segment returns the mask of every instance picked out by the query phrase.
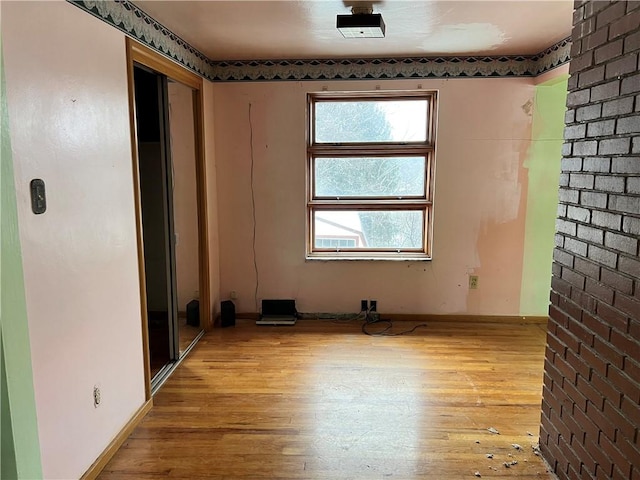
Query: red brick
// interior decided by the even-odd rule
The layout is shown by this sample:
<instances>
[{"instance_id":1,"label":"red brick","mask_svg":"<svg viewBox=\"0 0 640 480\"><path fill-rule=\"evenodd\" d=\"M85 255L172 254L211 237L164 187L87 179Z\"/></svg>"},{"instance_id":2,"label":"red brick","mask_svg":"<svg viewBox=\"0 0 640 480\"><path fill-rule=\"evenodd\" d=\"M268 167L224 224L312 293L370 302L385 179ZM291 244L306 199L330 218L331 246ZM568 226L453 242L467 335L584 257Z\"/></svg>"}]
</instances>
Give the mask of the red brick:
<instances>
[{"instance_id":1,"label":"red brick","mask_svg":"<svg viewBox=\"0 0 640 480\"><path fill-rule=\"evenodd\" d=\"M580 345L580 353L587 363L591 366L593 370L597 372L603 377L606 375L607 363L592 349L584 345ZM593 378L593 372L592 374L592 380Z\"/></svg>"},{"instance_id":2,"label":"red brick","mask_svg":"<svg viewBox=\"0 0 640 480\"><path fill-rule=\"evenodd\" d=\"M553 409L555 411L559 412L561 407L560 403L553 393L545 386L543 389L543 395L545 403L548 405L549 409Z\"/></svg>"},{"instance_id":3,"label":"red brick","mask_svg":"<svg viewBox=\"0 0 640 480\"><path fill-rule=\"evenodd\" d=\"M566 358L567 362L571 365L578 374L584 377L589 377L590 373L590 368L581 357L578 356L570 350L566 351Z\"/></svg>"},{"instance_id":4,"label":"red brick","mask_svg":"<svg viewBox=\"0 0 640 480\"><path fill-rule=\"evenodd\" d=\"M640 318L640 301L634 299L622 294L615 294L614 306L624 313L636 318Z\"/></svg>"},{"instance_id":5,"label":"red brick","mask_svg":"<svg viewBox=\"0 0 640 480\"><path fill-rule=\"evenodd\" d=\"M579 257L575 257L574 262L573 269L595 280L599 280L600 270L600 266L597 264L581 258ZM560 292L566 295L568 295L568 292Z\"/></svg>"},{"instance_id":6,"label":"red brick","mask_svg":"<svg viewBox=\"0 0 640 480\"><path fill-rule=\"evenodd\" d=\"M567 217L573 220L585 223L588 223L590 220L591 211L587 209L575 206L569 206L567 210Z\"/></svg>"},{"instance_id":7,"label":"red brick","mask_svg":"<svg viewBox=\"0 0 640 480\"><path fill-rule=\"evenodd\" d=\"M605 436L601 436L599 443L603 450L606 455L611 459L614 466L614 471L616 467L622 472L630 472L631 465L627 458L618 450L610 439ZM614 476L611 478L617 478L614 472Z\"/></svg>"},{"instance_id":8,"label":"red brick","mask_svg":"<svg viewBox=\"0 0 640 480\"><path fill-rule=\"evenodd\" d=\"M629 54L623 57L611 62L606 65L606 69L605 78L609 79L614 78L633 72L637 70L638 58L637 53L632 53L634 54Z\"/></svg>"},{"instance_id":9,"label":"red brick","mask_svg":"<svg viewBox=\"0 0 640 480\"><path fill-rule=\"evenodd\" d=\"M609 38L612 39L616 38L629 32L638 29L638 25L640 25L640 12L635 11L624 16L618 20L610 24L609 29ZM586 26L583 30L585 32L591 28L590 26ZM618 3L626 3L624 2L615 2Z\"/></svg>"},{"instance_id":10,"label":"red brick","mask_svg":"<svg viewBox=\"0 0 640 480\"><path fill-rule=\"evenodd\" d=\"M601 282L611 287L620 292L630 295L633 293L633 280L629 277L608 269L604 267L601 271Z\"/></svg>"},{"instance_id":11,"label":"red brick","mask_svg":"<svg viewBox=\"0 0 640 480\"><path fill-rule=\"evenodd\" d=\"M567 268L563 268L562 273L562 278L572 285L584 291L585 281L585 277L582 275L574 271Z\"/></svg>"},{"instance_id":12,"label":"red brick","mask_svg":"<svg viewBox=\"0 0 640 480\"><path fill-rule=\"evenodd\" d=\"M605 246L609 247L609 248L633 255L637 254L638 248L638 239L632 237L611 232L605 232Z\"/></svg>"},{"instance_id":13,"label":"red brick","mask_svg":"<svg viewBox=\"0 0 640 480\"><path fill-rule=\"evenodd\" d=\"M627 7L626 11L629 12L638 8L640 8L640 1L636 0L630 0L628 1L627 2Z\"/></svg>"},{"instance_id":14,"label":"red brick","mask_svg":"<svg viewBox=\"0 0 640 480\"><path fill-rule=\"evenodd\" d=\"M633 97L625 97L613 100L604 103L602 107L602 117L623 115L628 114L633 112L633 103L634 105Z\"/></svg>"},{"instance_id":15,"label":"red brick","mask_svg":"<svg viewBox=\"0 0 640 480\"><path fill-rule=\"evenodd\" d=\"M582 321L586 328L587 328L596 335L598 335L602 340L609 341L610 339L611 328L606 324L596 317L588 313L583 313ZM595 339L589 344L593 346L593 342ZM582 346L581 349L582 352Z\"/></svg>"},{"instance_id":16,"label":"red brick","mask_svg":"<svg viewBox=\"0 0 640 480\"><path fill-rule=\"evenodd\" d=\"M625 273L632 275L636 277L640 277L640 261L635 259L624 256L620 256L619 263L619 270Z\"/></svg>"},{"instance_id":17,"label":"red brick","mask_svg":"<svg viewBox=\"0 0 640 480\"><path fill-rule=\"evenodd\" d=\"M624 154L628 154L630 151L630 138L621 137L623 138L604 139L599 142L598 151L598 155Z\"/></svg>"},{"instance_id":18,"label":"red brick","mask_svg":"<svg viewBox=\"0 0 640 480\"><path fill-rule=\"evenodd\" d=\"M640 425L640 405L634 402L627 397L623 396L621 403L621 411L628 420L629 424L625 425L625 429L620 428L622 432L628 439L633 440L636 435L635 431ZM640 467L640 462L637 463Z\"/></svg>"},{"instance_id":19,"label":"red brick","mask_svg":"<svg viewBox=\"0 0 640 480\"><path fill-rule=\"evenodd\" d=\"M589 417L587 412L581 411L583 410L575 409L573 414L577 422L582 426L587 438L597 442L600 430L599 426L597 426L594 419Z\"/></svg>"},{"instance_id":20,"label":"red brick","mask_svg":"<svg viewBox=\"0 0 640 480\"><path fill-rule=\"evenodd\" d=\"M556 366L547 363L545 366L545 371L549 374L555 386L556 384L561 389L564 382L564 376ZM560 409L558 404L558 413ZM557 359L559 355L556 355L556 359ZM556 391L554 386L554 392Z\"/></svg>"},{"instance_id":21,"label":"red brick","mask_svg":"<svg viewBox=\"0 0 640 480\"><path fill-rule=\"evenodd\" d=\"M595 336L594 343L594 348L597 353L607 362L612 365L622 368L623 362L623 356L618 350L613 348L609 343L602 340ZM609 371L609 367L607 371Z\"/></svg>"},{"instance_id":22,"label":"red brick","mask_svg":"<svg viewBox=\"0 0 640 480\"><path fill-rule=\"evenodd\" d=\"M598 147L598 142L594 140L590 140L586 141L582 141L574 142L573 149L574 155L581 156L596 155Z\"/></svg>"},{"instance_id":23,"label":"red brick","mask_svg":"<svg viewBox=\"0 0 640 480\"><path fill-rule=\"evenodd\" d=\"M561 276L562 266L554 262L552 265L552 275L557 276Z\"/></svg>"},{"instance_id":24,"label":"red brick","mask_svg":"<svg viewBox=\"0 0 640 480\"><path fill-rule=\"evenodd\" d=\"M567 348L566 343L554 335L548 333L547 338L547 349L551 349L552 352L564 358ZM572 345L577 343L575 338L571 338ZM563 336L567 335L563 329Z\"/></svg>"},{"instance_id":25,"label":"red brick","mask_svg":"<svg viewBox=\"0 0 640 480\"><path fill-rule=\"evenodd\" d=\"M613 210L625 213L629 213L636 214L640 211L640 197L629 196L619 195L611 195L609 199L609 210Z\"/></svg>"},{"instance_id":26,"label":"red brick","mask_svg":"<svg viewBox=\"0 0 640 480\"><path fill-rule=\"evenodd\" d=\"M588 450L592 455L598 464L598 471L600 470L604 473L607 480L610 480L610 476L613 468L613 465L611 461L603 451L597 444L598 438L594 439L587 439L585 445Z\"/></svg>"},{"instance_id":27,"label":"red brick","mask_svg":"<svg viewBox=\"0 0 640 480\"><path fill-rule=\"evenodd\" d=\"M589 245L588 252L588 258L596 262L609 267L615 268L617 261L618 255L615 253L593 245Z\"/></svg>"},{"instance_id":28,"label":"red brick","mask_svg":"<svg viewBox=\"0 0 640 480\"><path fill-rule=\"evenodd\" d=\"M580 204L583 205L598 208L607 208L607 194L599 192L580 191Z\"/></svg>"},{"instance_id":29,"label":"red brick","mask_svg":"<svg viewBox=\"0 0 640 480\"><path fill-rule=\"evenodd\" d=\"M635 115L633 116L623 117L618 119L616 127L616 133L619 134L635 133L640 132L640 115Z\"/></svg>"},{"instance_id":30,"label":"red brick","mask_svg":"<svg viewBox=\"0 0 640 480\"><path fill-rule=\"evenodd\" d=\"M588 172L610 172L611 159L604 157L589 157L584 159L583 164L583 171Z\"/></svg>"},{"instance_id":31,"label":"red brick","mask_svg":"<svg viewBox=\"0 0 640 480\"><path fill-rule=\"evenodd\" d=\"M550 318L558 324L563 326L566 325L567 319L567 315L558 307L553 304L549 306L549 312Z\"/></svg>"},{"instance_id":32,"label":"red brick","mask_svg":"<svg viewBox=\"0 0 640 480\"><path fill-rule=\"evenodd\" d=\"M600 118L602 109L602 104L598 103L598 104L586 106L578 106L576 113L576 121L585 121ZM579 95L581 96L574 100L574 105L582 105L577 103L576 103L584 97L584 94ZM587 99L584 103L588 103L589 99L589 93L586 94ZM569 104L569 99L566 104L569 106L574 106Z\"/></svg>"},{"instance_id":33,"label":"red brick","mask_svg":"<svg viewBox=\"0 0 640 480\"><path fill-rule=\"evenodd\" d=\"M608 212L600 211L593 211L591 218L591 223L598 226L608 228L614 230L620 230L622 222L622 215Z\"/></svg>"},{"instance_id":34,"label":"red brick","mask_svg":"<svg viewBox=\"0 0 640 480\"><path fill-rule=\"evenodd\" d=\"M608 192L619 193L623 193L625 184L625 177L606 175L598 175L595 179L595 189Z\"/></svg>"},{"instance_id":35,"label":"red brick","mask_svg":"<svg viewBox=\"0 0 640 480\"><path fill-rule=\"evenodd\" d=\"M587 244L573 238L566 238L564 242L564 249L576 255L581 255L586 258L587 254Z\"/></svg>"},{"instance_id":36,"label":"red brick","mask_svg":"<svg viewBox=\"0 0 640 480\"><path fill-rule=\"evenodd\" d=\"M588 401L587 407L586 414L597 426L604 434L610 438L615 438L615 425L602 413L601 409L589 402Z\"/></svg>"},{"instance_id":37,"label":"red brick","mask_svg":"<svg viewBox=\"0 0 640 480\"><path fill-rule=\"evenodd\" d=\"M602 230L584 225L577 225L577 236L582 239L590 242L602 245L604 242L604 231Z\"/></svg>"},{"instance_id":38,"label":"red brick","mask_svg":"<svg viewBox=\"0 0 640 480\"><path fill-rule=\"evenodd\" d=\"M606 324L620 331L626 331L628 326L627 316L622 312L608 304L603 303L599 303L597 309L597 313L599 317L603 319Z\"/></svg>"},{"instance_id":39,"label":"red brick","mask_svg":"<svg viewBox=\"0 0 640 480\"><path fill-rule=\"evenodd\" d=\"M636 74L638 75L631 76L624 79L622 81L620 89L620 94L623 95L640 92L640 74Z\"/></svg>"},{"instance_id":40,"label":"red brick","mask_svg":"<svg viewBox=\"0 0 640 480\"><path fill-rule=\"evenodd\" d=\"M593 122L588 124L588 128L586 136L591 137L599 137L604 136L613 135L615 131L615 120L605 120L603 121Z\"/></svg>"},{"instance_id":41,"label":"red brick","mask_svg":"<svg viewBox=\"0 0 640 480\"><path fill-rule=\"evenodd\" d=\"M611 333L611 341L612 345L623 353L629 356L635 355L640 349L640 344L636 341L635 341L625 333L622 333L615 329Z\"/></svg>"},{"instance_id":42,"label":"red brick","mask_svg":"<svg viewBox=\"0 0 640 480\"><path fill-rule=\"evenodd\" d=\"M591 478L591 474L595 474L596 466L596 461L592 457L591 452L587 451L582 443L576 442L572 442L572 446L576 453L579 459L578 463L570 462L571 467L575 466L580 468L574 477L577 480L583 480L587 478L586 473Z\"/></svg>"},{"instance_id":43,"label":"red brick","mask_svg":"<svg viewBox=\"0 0 640 480\"><path fill-rule=\"evenodd\" d=\"M586 134L586 124L579 124L577 125L567 126L564 131L564 139L575 139L584 138Z\"/></svg>"},{"instance_id":44,"label":"red brick","mask_svg":"<svg viewBox=\"0 0 640 480\"><path fill-rule=\"evenodd\" d=\"M609 6L602 11L597 15L597 21L596 23L598 28L602 28L602 27L610 24L616 20L624 16L626 12L626 7L625 2L615 2ZM593 27L589 24L585 25L585 21L578 25L584 25L578 30L581 32L587 32L590 28L592 31Z\"/></svg>"},{"instance_id":45,"label":"red brick","mask_svg":"<svg viewBox=\"0 0 640 480\"><path fill-rule=\"evenodd\" d=\"M640 466L640 450L632 444L633 440L631 440L624 436L618 435L616 438L615 443L616 447L620 450L623 455L628 459L632 466ZM630 476L626 478L631 478Z\"/></svg>"},{"instance_id":46,"label":"red brick","mask_svg":"<svg viewBox=\"0 0 640 480\"><path fill-rule=\"evenodd\" d=\"M577 320L581 319L582 312L582 308L575 303L569 299L565 297L560 297L559 300L558 305L561 310L565 312L568 316Z\"/></svg>"},{"instance_id":47,"label":"red brick","mask_svg":"<svg viewBox=\"0 0 640 480\"><path fill-rule=\"evenodd\" d=\"M640 235L640 218L630 217L624 217L622 229L625 233L636 235Z\"/></svg>"},{"instance_id":48,"label":"red brick","mask_svg":"<svg viewBox=\"0 0 640 480\"><path fill-rule=\"evenodd\" d=\"M574 107L587 104L590 99L590 92L589 88L584 90L579 90L568 93L567 98L567 107ZM571 64L574 64L576 60L572 60Z\"/></svg>"},{"instance_id":49,"label":"red brick","mask_svg":"<svg viewBox=\"0 0 640 480\"><path fill-rule=\"evenodd\" d=\"M576 372L571 365L561 358L556 356L554 364L561 373L566 382L562 382L563 391L567 391L568 384L574 385L576 381ZM575 389L575 387L572 388Z\"/></svg>"},{"instance_id":50,"label":"red brick","mask_svg":"<svg viewBox=\"0 0 640 480\"><path fill-rule=\"evenodd\" d=\"M640 160L636 157L618 157L612 159L612 163L611 168L612 173L640 173Z\"/></svg>"},{"instance_id":51,"label":"red brick","mask_svg":"<svg viewBox=\"0 0 640 480\"><path fill-rule=\"evenodd\" d=\"M605 66L600 66L595 68L591 68L583 71L579 73L578 82L578 87L583 88L588 87L594 85L603 81L605 77Z\"/></svg>"},{"instance_id":52,"label":"red brick","mask_svg":"<svg viewBox=\"0 0 640 480\"><path fill-rule=\"evenodd\" d=\"M595 63L599 64L610 60L621 55L623 51L623 42L620 38L620 40L608 43L600 48L595 49L594 56ZM595 37L594 41L601 41L603 36L608 36L608 29L604 28L599 30L595 33L584 39L585 41L591 37ZM590 50L591 48L586 47L584 51Z\"/></svg>"},{"instance_id":53,"label":"red brick","mask_svg":"<svg viewBox=\"0 0 640 480\"><path fill-rule=\"evenodd\" d=\"M605 100L616 97L620 95L620 80L615 80L604 84L592 87L591 90L590 101L595 102Z\"/></svg>"},{"instance_id":54,"label":"red brick","mask_svg":"<svg viewBox=\"0 0 640 480\"><path fill-rule=\"evenodd\" d=\"M607 377L614 387L620 391L625 396L636 403L640 403L640 386L637 381L632 379L615 367L614 366L610 366L607 373Z\"/></svg>"},{"instance_id":55,"label":"red brick","mask_svg":"<svg viewBox=\"0 0 640 480\"><path fill-rule=\"evenodd\" d=\"M640 194L640 177L628 177L627 180L626 192L628 193L635 194Z\"/></svg>"},{"instance_id":56,"label":"red brick","mask_svg":"<svg viewBox=\"0 0 640 480\"><path fill-rule=\"evenodd\" d=\"M592 373L590 381L594 388L603 394L604 398L608 400L613 406L619 407L621 401L622 395L618 389L607 379L599 372L597 373Z\"/></svg>"},{"instance_id":57,"label":"red brick","mask_svg":"<svg viewBox=\"0 0 640 480\"><path fill-rule=\"evenodd\" d=\"M553 259L557 262L561 264L569 267L573 267L574 260L574 256L564 251L559 249L555 249L553 253Z\"/></svg>"},{"instance_id":58,"label":"red brick","mask_svg":"<svg viewBox=\"0 0 640 480\"><path fill-rule=\"evenodd\" d=\"M588 18L596 14L600 11L609 6L609 1L588 1L584 3L583 7L584 9L584 19ZM575 4L573 8L576 8Z\"/></svg>"},{"instance_id":59,"label":"red brick","mask_svg":"<svg viewBox=\"0 0 640 480\"><path fill-rule=\"evenodd\" d=\"M630 418L623 414L618 407L613 405L610 401L605 401L603 410L605 414L622 434L633 439L636 427L637 424L631 423ZM627 405L631 405L628 401ZM618 438L620 435L616 435Z\"/></svg>"},{"instance_id":60,"label":"red brick","mask_svg":"<svg viewBox=\"0 0 640 480\"><path fill-rule=\"evenodd\" d=\"M626 53L635 51L640 50L640 31L635 33L628 36L624 40L624 52ZM620 40L615 41L620 43Z\"/></svg>"}]
</instances>

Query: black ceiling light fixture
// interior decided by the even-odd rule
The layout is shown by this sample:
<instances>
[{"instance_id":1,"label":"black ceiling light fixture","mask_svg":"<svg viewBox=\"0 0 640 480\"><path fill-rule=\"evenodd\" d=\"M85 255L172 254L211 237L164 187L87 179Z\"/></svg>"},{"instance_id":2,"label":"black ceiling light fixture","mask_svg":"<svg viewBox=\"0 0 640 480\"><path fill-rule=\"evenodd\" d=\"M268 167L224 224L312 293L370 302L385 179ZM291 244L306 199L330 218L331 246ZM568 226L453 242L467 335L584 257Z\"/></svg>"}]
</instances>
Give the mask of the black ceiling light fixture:
<instances>
[{"instance_id":1,"label":"black ceiling light fixture","mask_svg":"<svg viewBox=\"0 0 640 480\"><path fill-rule=\"evenodd\" d=\"M385 38L385 25L381 14L373 14L373 6L352 6L352 15L337 15L337 20L336 24L337 28L345 38Z\"/></svg>"}]
</instances>

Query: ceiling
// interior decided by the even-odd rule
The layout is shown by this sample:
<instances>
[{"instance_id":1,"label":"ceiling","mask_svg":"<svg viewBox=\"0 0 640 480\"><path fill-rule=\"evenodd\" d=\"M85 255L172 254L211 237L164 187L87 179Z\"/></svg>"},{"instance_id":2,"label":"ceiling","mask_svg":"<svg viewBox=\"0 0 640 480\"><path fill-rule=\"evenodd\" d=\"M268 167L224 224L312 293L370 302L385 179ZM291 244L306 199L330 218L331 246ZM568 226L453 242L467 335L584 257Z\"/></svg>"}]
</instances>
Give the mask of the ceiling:
<instances>
[{"instance_id":1,"label":"ceiling","mask_svg":"<svg viewBox=\"0 0 640 480\"><path fill-rule=\"evenodd\" d=\"M268 0L248 1L134 0L135 4L213 60L318 59L372 57L414 57L444 55L535 55L571 34L573 0L484 1L480 0L455 1L449 0L387 0L371 2L374 13L381 13L386 25L386 38L346 39L336 29L336 14L349 14L355 2L350 0Z\"/></svg>"}]
</instances>

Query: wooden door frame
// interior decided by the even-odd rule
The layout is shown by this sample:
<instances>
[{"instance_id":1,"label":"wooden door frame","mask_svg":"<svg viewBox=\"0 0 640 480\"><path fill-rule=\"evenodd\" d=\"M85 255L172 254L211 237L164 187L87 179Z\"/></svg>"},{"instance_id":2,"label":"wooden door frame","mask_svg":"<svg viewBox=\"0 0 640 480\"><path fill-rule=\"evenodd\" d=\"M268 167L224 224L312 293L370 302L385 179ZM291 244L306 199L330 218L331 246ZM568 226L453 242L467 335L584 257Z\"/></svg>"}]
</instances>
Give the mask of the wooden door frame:
<instances>
[{"instance_id":1,"label":"wooden door frame","mask_svg":"<svg viewBox=\"0 0 640 480\"><path fill-rule=\"evenodd\" d=\"M203 81L201 77L156 52L129 38L126 38L126 52L132 158L137 246L141 306L143 350L145 385L145 396L148 401L151 397L151 382L146 288L141 199L138 151L138 137L136 125L135 102L134 64L141 64L193 89L193 104L195 144L198 228L200 327L208 331L213 325L211 314L209 264L209 250L208 245L206 166L204 152Z\"/></svg>"}]
</instances>

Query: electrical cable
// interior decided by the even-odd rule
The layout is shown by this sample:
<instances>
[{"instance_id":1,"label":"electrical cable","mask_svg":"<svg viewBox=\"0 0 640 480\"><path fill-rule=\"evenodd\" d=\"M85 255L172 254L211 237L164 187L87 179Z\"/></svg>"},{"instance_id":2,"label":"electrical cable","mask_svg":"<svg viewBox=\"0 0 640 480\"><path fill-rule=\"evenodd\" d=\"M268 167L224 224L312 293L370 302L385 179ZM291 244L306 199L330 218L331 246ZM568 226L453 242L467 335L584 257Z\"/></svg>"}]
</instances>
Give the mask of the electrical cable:
<instances>
[{"instance_id":1,"label":"electrical cable","mask_svg":"<svg viewBox=\"0 0 640 480\"><path fill-rule=\"evenodd\" d=\"M252 245L253 251L253 261L256 281L254 295L254 300L256 311L259 311L258 302L259 277L256 254L256 208L255 203L254 180L254 155L253 138L252 109L252 104L249 102L249 122L250 144L250 157L251 161L250 174L251 199L252 205L253 233Z\"/></svg>"},{"instance_id":2,"label":"electrical cable","mask_svg":"<svg viewBox=\"0 0 640 480\"><path fill-rule=\"evenodd\" d=\"M408 330L400 332L389 332L393 327L393 321L389 319L381 319L383 318L376 319L370 318L371 309L368 309L365 316L365 320L361 327L362 333L371 336L401 336L410 334L414 332L419 328L424 327L428 327L426 323L419 324ZM367 331L367 326L376 324L384 324L384 329L374 332Z\"/></svg>"},{"instance_id":3,"label":"electrical cable","mask_svg":"<svg viewBox=\"0 0 640 480\"><path fill-rule=\"evenodd\" d=\"M332 323L341 324L346 324L352 322L352 321L360 319L365 312L365 310L362 310L355 315L355 316L348 318L339 319L337 318L332 320Z\"/></svg>"}]
</instances>

